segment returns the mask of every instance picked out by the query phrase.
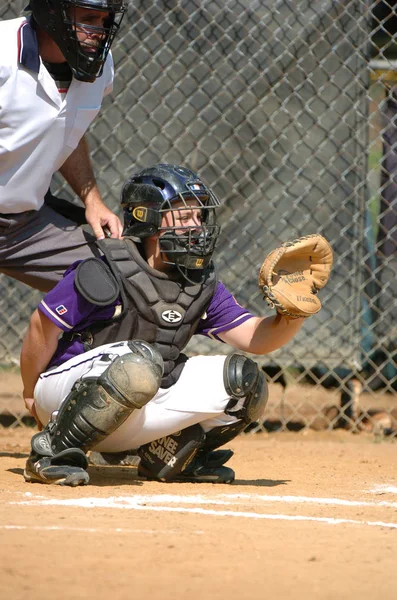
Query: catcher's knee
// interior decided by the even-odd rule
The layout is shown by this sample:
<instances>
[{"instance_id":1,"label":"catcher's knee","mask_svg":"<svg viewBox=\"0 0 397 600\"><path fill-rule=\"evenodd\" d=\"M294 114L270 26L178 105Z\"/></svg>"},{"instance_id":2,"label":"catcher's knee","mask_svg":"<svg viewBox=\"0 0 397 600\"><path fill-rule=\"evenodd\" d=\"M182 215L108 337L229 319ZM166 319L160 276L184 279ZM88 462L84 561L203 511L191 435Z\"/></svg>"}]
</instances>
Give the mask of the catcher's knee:
<instances>
[{"instance_id":1,"label":"catcher's knee","mask_svg":"<svg viewBox=\"0 0 397 600\"><path fill-rule=\"evenodd\" d=\"M130 352L115 359L98 380L105 386L108 384L112 385L114 395L121 394L121 399L132 405L132 408L142 408L158 391L163 373L163 360L159 352L150 344L144 341L138 340L127 342Z\"/></svg>"},{"instance_id":2,"label":"catcher's knee","mask_svg":"<svg viewBox=\"0 0 397 600\"><path fill-rule=\"evenodd\" d=\"M254 422L263 414L268 398L268 389L267 382L263 373L259 368L255 361L241 354L233 353L227 357L224 366L224 384L227 392L231 398L224 412L241 420L248 424Z\"/></svg>"}]
</instances>

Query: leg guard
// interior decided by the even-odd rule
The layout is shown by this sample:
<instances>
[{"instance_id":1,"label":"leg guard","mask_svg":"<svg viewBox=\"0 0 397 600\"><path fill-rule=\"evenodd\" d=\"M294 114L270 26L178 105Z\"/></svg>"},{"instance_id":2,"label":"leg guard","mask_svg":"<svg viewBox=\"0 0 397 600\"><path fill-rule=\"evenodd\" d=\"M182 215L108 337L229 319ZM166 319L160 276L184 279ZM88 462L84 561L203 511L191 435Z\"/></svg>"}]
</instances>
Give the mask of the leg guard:
<instances>
[{"instance_id":1,"label":"leg guard","mask_svg":"<svg viewBox=\"0 0 397 600\"><path fill-rule=\"evenodd\" d=\"M225 389L231 398L225 410L226 414L236 417L236 419L242 419L247 424L254 422L262 415L268 400L268 387L264 374L253 360L243 355L233 353L227 357L224 366L224 381Z\"/></svg>"},{"instance_id":2,"label":"leg guard","mask_svg":"<svg viewBox=\"0 0 397 600\"><path fill-rule=\"evenodd\" d=\"M55 454L69 448L80 448L85 452L101 441L118 428L135 409L140 409L157 393L161 380L163 369L163 362L159 353L147 343L139 341L129 343L132 352L116 357L98 379L85 378L77 381L62 405L55 421L49 427L51 453Z\"/></svg>"},{"instance_id":3,"label":"leg guard","mask_svg":"<svg viewBox=\"0 0 397 600\"><path fill-rule=\"evenodd\" d=\"M200 425L196 424L174 434L153 441L140 447L138 453L141 459L139 466L139 473L150 479L165 481L173 480L177 475L187 467L194 457L201 443L205 436L204 432Z\"/></svg>"},{"instance_id":4,"label":"leg guard","mask_svg":"<svg viewBox=\"0 0 397 600\"><path fill-rule=\"evenodd\" d=\"M235 423L216 427L206 433L205 438L198 451L196 458L208 467L215 468L222 466L233 456L234 452L229 449L215 450L236 437L245 429L247 425L244 421L240 420Z\"/></svg>"},{"instance_id":5,"label":"leg guard","mask_svg":"<svg viewBox=\"0 0 397 600\"><path fill-rule=\"evenodd\" d=\"M141 461L138 467L138 473L148 479L166 482L219 483L231 483L234 479L234 471L222 465L234 454L229 449L210 453L210 449L221 445L239 433L241 429L241 422L233 425L233 436L229 431L229 435L222 438L220 434L212 437L207 445L206 435L200 425L196 424L174 434L154 441L141 447L138 451ZM218 429L229 429L220 426Z\"/></svg>"}]
</instances>

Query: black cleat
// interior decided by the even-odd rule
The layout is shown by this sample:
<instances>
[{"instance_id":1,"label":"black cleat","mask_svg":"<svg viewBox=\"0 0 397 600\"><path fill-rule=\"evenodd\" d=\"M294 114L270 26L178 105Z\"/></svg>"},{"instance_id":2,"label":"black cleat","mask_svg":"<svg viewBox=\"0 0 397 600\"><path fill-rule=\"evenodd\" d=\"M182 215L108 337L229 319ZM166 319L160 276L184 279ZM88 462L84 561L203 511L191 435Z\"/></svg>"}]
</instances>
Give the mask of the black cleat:
<instances>
[{"instance_id":1,"label":"black cleat","mask_svg":"<svg viewBox=\"0 0 397 600\"><path fill-rule=\"evenodd\" d=\"M220 467L230 460L234 453L231 449L219 449L218 450L206 451L208 452L202 451L204 452L199 451L194 460L197 461L201 464L212 468Z\"/></svg>"},{"instance_id":2,"label":"black cleat","mask_svg":"<svg viewBox=\"0 0 397 600\"><path fill-rule=\"evenodd\" d=\"M32 451L26 463L24 474L25 481L33 483L55 484L74 487L80 485L87 485L89 481L89 476L86 470L88 463L87 457L82 450L76 448L63 451L54 456L40 456Z\"/></svg>"},{"instance_id":3,"label":"black cleat","mask_svg":"<svg viewBox=\"0 0 397 600\"><path fill-rule=\"evenodd\" d=\"M217 450L209 452L204 455L195 457L191 463L185 470L166 481L167 483L178 482L203 483L214 483L229 484L233 482L235 478L235 472L230 468L222 465L229 460L234 453L230 450ZM138 474L148 480L162 481L153 476L140 465L138 467Z\"/></svg>"}]
</instances>

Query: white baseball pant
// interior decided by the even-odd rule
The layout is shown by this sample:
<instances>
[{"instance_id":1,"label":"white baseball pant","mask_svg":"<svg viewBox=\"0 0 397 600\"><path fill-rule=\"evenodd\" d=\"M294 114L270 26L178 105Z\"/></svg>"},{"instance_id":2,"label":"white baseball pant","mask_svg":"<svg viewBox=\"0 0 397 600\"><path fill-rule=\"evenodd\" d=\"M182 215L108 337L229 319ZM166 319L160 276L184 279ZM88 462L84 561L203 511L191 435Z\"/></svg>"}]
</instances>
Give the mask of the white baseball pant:
<instances>
[{"instance_id":1,"label":"white baseball pant","mask_svg":"<svg viewBox=\"0 0 397 600\"><path fill-rule=\"evenodd\" d=\"M226 355L191 357L186 363L179 379L171 388L159 390L152 400L141 409L133 411L122 425L94 448L95 451L116 452L139 448L142 445L200 422L205 433L215 427L234 423L238 419L223 413L230 399L225 389L223 381L223 372ZM47 424L53 412L58 410L77 380L89 377L99 377L105 369L109 367L109 359L102 360L103 354L115 358L131 351L127 342L118 342L98 347L69 360L57 367L41 374L35 388L34 396L38 416L43 425Z\"/></svg>"}]
</instances>

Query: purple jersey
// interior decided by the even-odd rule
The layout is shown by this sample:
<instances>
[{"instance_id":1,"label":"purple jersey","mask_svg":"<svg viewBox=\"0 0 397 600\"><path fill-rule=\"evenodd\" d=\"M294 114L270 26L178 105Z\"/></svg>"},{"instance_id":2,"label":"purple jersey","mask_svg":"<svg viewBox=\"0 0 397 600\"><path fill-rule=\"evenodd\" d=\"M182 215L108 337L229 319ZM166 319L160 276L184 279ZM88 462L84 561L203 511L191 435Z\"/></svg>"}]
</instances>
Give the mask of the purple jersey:
<instances>
[{"instance_id":1,"label":"purple jersey","mask_svg":"<svg viewBox=\"0 0 397 600\"><path fill-rule=\"evenodd\" d=\"M64 332L78 333L85 330L95 322L108 320L120 312L121 302L120 298L110 305L105 307L101 307L91 303L80 294L74 285L75 270L80 261L73 264L65 273L63 278L42 300L38 308L45 316ZM223 284L219 282L206 312L201 319L195 333L219 340L218 334L225 331L232 329L253 317L251 313L240 306ZM77 336L72 340L60 340L56 351L50 362L49 367L58 365L84 352L83 345Z\"/></svg>"}]
</instances>

